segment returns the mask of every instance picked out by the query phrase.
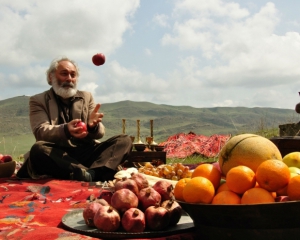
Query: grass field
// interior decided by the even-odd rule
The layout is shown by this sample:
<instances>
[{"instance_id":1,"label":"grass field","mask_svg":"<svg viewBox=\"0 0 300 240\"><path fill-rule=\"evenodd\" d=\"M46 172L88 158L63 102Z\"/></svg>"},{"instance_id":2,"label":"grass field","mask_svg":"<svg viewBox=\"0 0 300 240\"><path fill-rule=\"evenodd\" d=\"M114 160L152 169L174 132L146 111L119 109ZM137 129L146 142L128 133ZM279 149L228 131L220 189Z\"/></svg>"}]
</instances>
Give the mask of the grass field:
<instances>
[{"instance_id":1,"label":"grass field","mask_svg":"<svg viewBox=\"0 0 300 240\"><path fill-rule=\"evenodd\" d=\"M169 164L176 163L191 164L195 164L203 162L214 162L218 161L218 157L212 158L208 158L198 155L192 155L194 156L190 156L184 159L180 159L176 158L172 159L167 159L167 163Z\"/></svg>"},{"instance_id":2,"label":"grass field","mask_svg":"<svg viewBox=\"0 0 300 240\"><path fill-rule=\"evenodd\" d=\"M18 135L2 137L0 141L0 153L4 154L8 154L12 156L14 160L21 161L19 160L23 161L21 156L30 150L31 146L34 144L35 140L32 134L28 134ZM200 155L195 155L182 159L167 159L167 163L176 163L178 162L186 164L194 164L202 162L214 162L218 160L217 157L213 158L207 158ZM267 130L263 127L261 127L259 131L258 131L254 133L265 137L268 138L278 135L278 129L275 129L277 128Z\"/></svg>"},{"instance_id":3,"label":"grass field","mask_svg":"<svg viewBox=\"0 0 300 240\"><path fill-rule=\"evenodd\" d=\"M22 135L8 136L3 137L0 141L0 153L4 154L8 154L12 156L14 160L19 160L19 157L29 151L32 145L34 144L35 140L32 134L26 134Z\"/></svg>"},{"instance_id":4,"label":"grass field","mask_svg":"<svg viewBox=\"0 0 300 240\"><path fill-rule=\"evenodd\" d=\"M4 154L8 154L12 156L14 160L21 161L23 160L21 156L30 150L31 146L34 144L35 140L32 134L27 134L25 135L7 136L2 138L0 142L0 153ZM206 158L198 155L194 155L188 157L184 159L178 159L174 158L170 159L167 159L167 163L175 163L179 162L187 164L193 164L201 162L213 162L218 160L215 158Z\"/></svg>"}]
</instances>

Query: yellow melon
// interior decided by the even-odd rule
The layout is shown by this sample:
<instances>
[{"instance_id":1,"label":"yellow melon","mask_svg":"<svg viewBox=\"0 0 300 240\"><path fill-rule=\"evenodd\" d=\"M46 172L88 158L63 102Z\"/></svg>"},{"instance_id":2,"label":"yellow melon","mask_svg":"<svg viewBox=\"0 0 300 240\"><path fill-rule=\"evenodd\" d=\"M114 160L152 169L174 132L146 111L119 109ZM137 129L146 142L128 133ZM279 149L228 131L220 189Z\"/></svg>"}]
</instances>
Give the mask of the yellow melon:
<instances>
[{"instance_id":1,"label":"yellow melon","mask_svg":"<svg viewBox=\"0 0 300 240\"><path fill-rule=\"evenodd\" d=\"M233 137L224 145L219 154L219 163L222 173L226 176L227 172L232 168L241 165L251 168L255 173L258 166L264 161L272 159L282 160L282 156L279 150L275 144L270 140L264 137L258 135L252 134L241 134Z\"/></svg>"}]
</instances>

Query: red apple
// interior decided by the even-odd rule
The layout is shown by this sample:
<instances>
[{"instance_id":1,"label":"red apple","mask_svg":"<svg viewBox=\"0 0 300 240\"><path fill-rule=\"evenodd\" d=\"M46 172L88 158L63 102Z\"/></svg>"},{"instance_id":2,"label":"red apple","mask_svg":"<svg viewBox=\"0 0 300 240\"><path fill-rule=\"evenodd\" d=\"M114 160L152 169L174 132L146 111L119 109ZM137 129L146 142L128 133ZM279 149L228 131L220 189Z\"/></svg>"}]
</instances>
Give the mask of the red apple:
<instances>
[{"instance_id":1,"label":"red apple","mask_svg":"<svg viewBox=\"0 0 300 240\"><path fill-rule=\"evenodd\" d=\"M92 59L93 63L97 66L103 65L105 62L105 55L102 53L98 53L94 55Z\"/></svg>"},{"instance_id":2,"label":"red apple","mask_svg":"<svg viewBox=\"0 0 300 240\"><path fill-rule=\"evenodd\" d=\"M0 153L0 161L3 157L3 154Z\"/></svg>"},{"instance_id":3,"label":"red apple","mask_svg":"<svg viewBox=\"0 0 300 240\"><path fill-rule=\"evenodd\" d=\"M4 162L11 162L13 160L11 156L9 155L4 155L1 160Z\"/></svg>"},{"instance_id":4,"label":"red apple","mask_svg":"<svg viewBox=\"0 0 300 240\"><path fill-rule=\"evenodd\" d=\"M76 127L81 127L81 132L87 131L87 127L85 123L81 121L82 122L78 122L75 126Z\"/></svg>"}]
</instances>

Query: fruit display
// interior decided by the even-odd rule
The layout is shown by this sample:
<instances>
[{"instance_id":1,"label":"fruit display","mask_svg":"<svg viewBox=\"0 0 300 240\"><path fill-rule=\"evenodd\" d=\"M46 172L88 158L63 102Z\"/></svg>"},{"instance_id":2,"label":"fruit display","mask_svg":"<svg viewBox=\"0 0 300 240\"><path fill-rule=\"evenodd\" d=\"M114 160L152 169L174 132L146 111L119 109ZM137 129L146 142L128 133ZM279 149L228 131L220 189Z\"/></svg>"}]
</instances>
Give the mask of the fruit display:
<instances>
[{"instance_id":1,"label":"fruit display","mask_svg":"<svg viewBox=\"0 0 300 240\"><path fill-rule=\"evenodd\" d=\"M194 170L190 179L186 178L180 179L176 184L174 190L175 199L182 202L193 204L197 203L208 204L253 204L282 202L300 200L300 169L298 163L300 152L294 152L282 157L278 149L274 149L272 144L267 140L252 134L242 134L230 139L221 151L218 164L205 163L197 166ZM264 147L259 145L265 143ZM248 142L245 146L243 142Z\"/></svg>"},{"instance_id":2,"label":"fruit display","mask_svg":"<svg viewBox=\"0 0 300 240\"><path fill-rule=\"evenodd\" d=\"M170 226L175 226L180 220L182 213L182 208L174 198L174 192L173 185L168 181L163 179L159 180L155 186L150 186L143 174L133 172L130 178L123 177L120 179L115 179L114 183L115 187L110 200L107 201L101 198L103 191L99 198L100 199L92 199L85 207L82 214L86 225L90 227L94 227L101 231L111 232L122 231L134 233L140 233L146 230L151 230L156 231L163 230Z\"/></svg>"},{"instance_id":3,"label":"fruit display","mask_svg":"<svg viewBox=\"0 0 300 240\"><path fill-rule=\"evenodd\" d=\"M137 170L141 173L152 176L161 178L166 179L177 181L183 178L191 177L192 173L188 166L185 166L181 163L163 164L156 167L151 164L150 162L146 162L144 166L141 167Z\"/></svg>"}]
</instances>

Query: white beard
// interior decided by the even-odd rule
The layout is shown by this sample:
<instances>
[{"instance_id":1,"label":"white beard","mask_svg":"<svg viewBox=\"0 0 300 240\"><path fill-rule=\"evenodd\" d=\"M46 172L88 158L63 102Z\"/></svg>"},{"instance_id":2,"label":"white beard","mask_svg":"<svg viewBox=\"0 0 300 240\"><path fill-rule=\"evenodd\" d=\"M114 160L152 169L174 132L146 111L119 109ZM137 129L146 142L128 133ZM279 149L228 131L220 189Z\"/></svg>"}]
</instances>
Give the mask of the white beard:
<instances>
[{"instance_id":1,"label":"white beard","mask_svg":"<svg viewBox=\"0 0 300 240\"><path fill-rule=\"evenodd\" d=\"M54 76L52 76L52 85L53 89L56 94L64 99L66 99L72 97L76 94L77 90L77 84L75 83L66 83L66 82L61 85L59 85L59 84L56 77ZM64 88L64 86L69 86L69 88Z\"/></svg>"}]
</instances>

